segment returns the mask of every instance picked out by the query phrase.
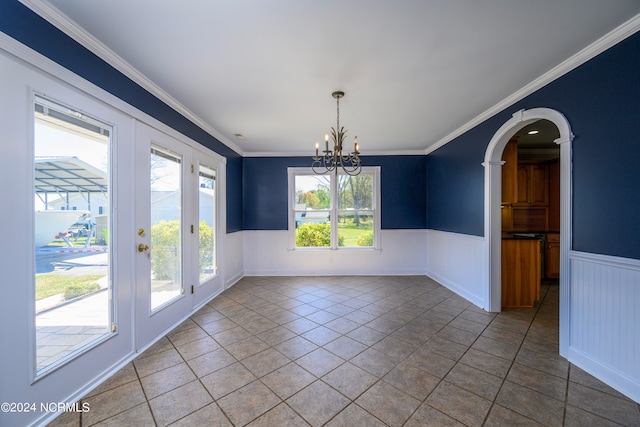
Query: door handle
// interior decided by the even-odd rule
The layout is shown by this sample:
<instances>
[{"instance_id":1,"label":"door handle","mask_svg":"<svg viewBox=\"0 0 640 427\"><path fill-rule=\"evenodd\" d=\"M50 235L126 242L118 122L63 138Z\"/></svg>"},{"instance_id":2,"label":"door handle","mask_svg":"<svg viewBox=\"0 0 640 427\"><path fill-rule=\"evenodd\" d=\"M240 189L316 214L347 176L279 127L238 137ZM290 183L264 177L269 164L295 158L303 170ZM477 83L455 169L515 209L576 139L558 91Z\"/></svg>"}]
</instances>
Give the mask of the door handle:
<instances>
[{"instance_id":1,"label":"door handle","mask_svg":"<svg viewBox=\"0 0 640 427\"><path fill-rule=\"evenodd\" d=\"M141 243L138 246L138 252L144 252L149 250L149 246L145 244Z\"/></svg>"}]
</instances>

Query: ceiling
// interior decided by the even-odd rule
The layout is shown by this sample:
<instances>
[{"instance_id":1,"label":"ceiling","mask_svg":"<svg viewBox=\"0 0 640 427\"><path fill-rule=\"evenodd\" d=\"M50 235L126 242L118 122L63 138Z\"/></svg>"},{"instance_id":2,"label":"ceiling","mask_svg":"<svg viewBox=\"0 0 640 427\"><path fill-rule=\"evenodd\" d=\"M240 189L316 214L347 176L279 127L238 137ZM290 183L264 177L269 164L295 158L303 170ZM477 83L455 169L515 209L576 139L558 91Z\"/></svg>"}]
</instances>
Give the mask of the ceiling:
<instances>
[{"instance_id":1,"label":"ceiling","mask_svg":"<svg viewBox=\"0 0 640 427\"><path fill-rule=\"evenodd\" d=\"M336 123L336 102L330 94L337 89L346 93L340 104L340 121L348 133L348 141L357 134L362 154L381 153L419 153L448 140L473 120L639 13L640 0L484 0L411 1L357 0L237 0L153 0L47 0L52 5L163 91L161 99L175 100L217 136L244 155L311 155L315 145Z\"/></svg>"}]
</instances>

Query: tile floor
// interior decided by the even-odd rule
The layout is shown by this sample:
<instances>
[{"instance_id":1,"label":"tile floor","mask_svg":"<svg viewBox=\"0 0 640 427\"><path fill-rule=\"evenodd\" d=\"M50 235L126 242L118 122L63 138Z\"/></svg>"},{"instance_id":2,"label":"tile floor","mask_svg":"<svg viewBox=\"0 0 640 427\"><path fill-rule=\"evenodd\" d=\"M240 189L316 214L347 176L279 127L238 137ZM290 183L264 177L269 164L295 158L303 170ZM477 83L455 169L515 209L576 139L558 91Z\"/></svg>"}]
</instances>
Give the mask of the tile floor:
<instances>
[{"instance_id":1,"label":"tile floor","mask_svg":"<svg viewBox=\"0 0 640 427\"><path fill-rule=\"evenodd\" d=\"M87 396L91 410L83 414L64 414L50 425L159 426L386 426L537 426L640 426L640 406L558 356L558 285L543 285L543 303L535 309L506 310L499 314L486 313L430 279L421 277L290 277L246 278L227 290Z\"/></svg>"}]
</instances>

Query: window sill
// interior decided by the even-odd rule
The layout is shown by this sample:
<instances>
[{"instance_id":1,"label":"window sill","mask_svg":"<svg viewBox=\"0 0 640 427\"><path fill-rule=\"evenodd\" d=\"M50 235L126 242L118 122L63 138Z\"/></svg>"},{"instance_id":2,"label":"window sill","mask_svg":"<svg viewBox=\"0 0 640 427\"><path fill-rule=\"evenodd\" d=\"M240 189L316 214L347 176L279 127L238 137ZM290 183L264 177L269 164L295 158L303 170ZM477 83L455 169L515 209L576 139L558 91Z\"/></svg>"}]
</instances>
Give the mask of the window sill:
<instances>
[{"instance_id":1,"label":"window sill","mask_svg":"<svg viewBox=\"0 0 640 427\"><path fill-rule=\"evenodd\" d=\"M338 248L320 247L297 247L291 248L291 247L286 250L289 252L296 252L300 253L311 252L348 252L353 253L362 252L379 253L383 250L381 248L369 247L342 247Z\"/></svg>"}]
</instances>

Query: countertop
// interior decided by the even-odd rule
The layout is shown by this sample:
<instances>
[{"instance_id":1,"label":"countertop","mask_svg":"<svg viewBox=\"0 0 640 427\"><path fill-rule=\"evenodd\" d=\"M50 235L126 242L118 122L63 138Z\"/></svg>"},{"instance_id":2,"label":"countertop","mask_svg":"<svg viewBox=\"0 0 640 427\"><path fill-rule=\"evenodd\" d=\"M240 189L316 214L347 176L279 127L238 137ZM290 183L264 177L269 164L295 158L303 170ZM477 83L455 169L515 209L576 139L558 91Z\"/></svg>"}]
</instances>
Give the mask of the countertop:
<instances>
[{"instance_id":1,"label":"countertop","mask_svg":"<svg viewBox=\"0 0 640 427\"><path fill-rule=\"evenodd\" d=\"M524 235L517 233L503 232L502 235L502 240L541 240L541 238L539 237ZM525 233L528 234L533 234L531 233Z\"/></svg>"}]
</instances>

